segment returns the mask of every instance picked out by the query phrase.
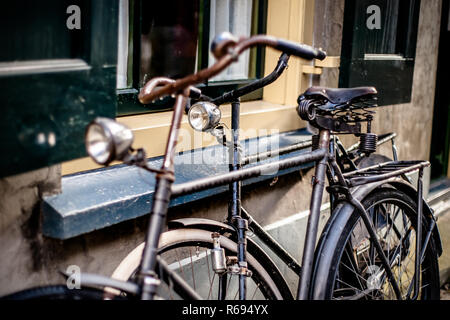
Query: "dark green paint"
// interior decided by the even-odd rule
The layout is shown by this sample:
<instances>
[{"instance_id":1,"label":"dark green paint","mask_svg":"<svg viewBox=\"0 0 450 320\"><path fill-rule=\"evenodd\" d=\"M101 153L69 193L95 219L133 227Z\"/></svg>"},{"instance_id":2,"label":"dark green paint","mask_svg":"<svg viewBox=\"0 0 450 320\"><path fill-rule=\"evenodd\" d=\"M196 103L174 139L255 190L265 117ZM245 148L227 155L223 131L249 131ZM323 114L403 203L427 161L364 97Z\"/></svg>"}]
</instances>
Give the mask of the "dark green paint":
<instances>
[{"instance_id":1,"label":"dark green paint","mask_svg":"<svg viewBox=\"0 0 450 320\"><path fill-rule=\"evenodd\" d=\"M115 93L117 49L117 1L67 1L51 0L40 6L41 2L18 2L9 13L14 18L8 21L8 28L0 30L8 40L8 30L16 30L10 34L18 42L8 46L8 52L1 54L4 63L14 60L27 61L33 60L33 65L42 64L42 60L55 59L77 59L84 62L86 66L73 68L69 66L62 72L48 67L44 72L25 72L0 75L0 96L2 115L0 119L0 145L4 155L0 160L0 177L16 174L85 156L84 133L86 125L97 116L115 117L116 111L116 97ZM81 11L81 31L75 30L73 35L66 27L66 19L70 16L66 12L66 4L79 4ZM36 29L41 24L44 30Z\"/></svg>"},{"instance_id":2,"label":"dark green paint","mask_svg":"<svg viewBox=\"0 0 450 320\"><path fill-rule=\"evenodd\" d=\"M411 96L418 25L420 6L420 0L345 0L344 27L342 45L339 87L375 86L379 92L379 105L388 105L411 102ZM367 13L367 8L372 5L377 5L381 10L381 29L370 30L366 25L367 19L372 15ZM364 60L365 53L370 54L392 54L404 56L404 60L382 60Z\"/></svg>"}]
</instances>

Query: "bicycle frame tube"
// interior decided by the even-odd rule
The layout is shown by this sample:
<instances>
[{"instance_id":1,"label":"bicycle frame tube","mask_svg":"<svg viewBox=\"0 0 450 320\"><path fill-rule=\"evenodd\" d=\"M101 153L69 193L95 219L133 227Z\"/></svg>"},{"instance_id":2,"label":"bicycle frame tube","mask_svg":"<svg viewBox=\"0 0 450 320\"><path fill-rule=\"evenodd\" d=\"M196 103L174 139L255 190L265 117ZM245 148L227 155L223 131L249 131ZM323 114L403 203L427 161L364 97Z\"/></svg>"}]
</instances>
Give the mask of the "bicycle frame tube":
<instances>
[{"instance_id":1,"label":"bicycle frame tube","mask_svg":"<svg viewBox=\"0 0 450 320\"><path fill-rule=\"evenodd\" d=\"M239 128L240 104L239 100L232 103L231 130L232 139L231 144L229 148L229 171L236 171L241 168L240 159L241 158L239 150ZM228 220L232 222L235 218L240 217L240 211L241 185L241 181L234 181L229 185L230 191L231 200L229 204L229 213Z\"/></svg>"},{"instance_id":2,"label":"bicycle frame tube","mask_svg":"<svg viewBox=\"0 0 450 320\"><path fill-rule=\"evenodd\" d=\"M158 283L155 277L154 271L157 261L157 253L159 238L166 221L167 211L171 195L171 187L174 180L174 155L178 137L178 133L183 112L184 107L186 103L189 89L185 89L183 93L178 94L175 102L171 125L170 129L164 159L160 172L156 177L156 185L151 214L145 244L141 261L139 274L142 287L141 299L145 300L149 300L153 299Z\"/></svg>"},{"instance_id":3,"label":"bicycle frame tube","mask_svg":"<svg viewBox=\"0 0 450 320\"><path fill-rule=\"evenodd\" d=\"M238 171L231 172L211 177L204 178L193 181L180 184L174 184L172 187L172 196L179 196L191 193L196 191L200 191L219 186L228 184L234 181L242 180L260 176L268 172L274 172L276 169L281 170L294 167L324 158L328 153L328 151L324 149L319 149L306 154L302 154L292 158L286 159L242 169Z\"/></svg>"},{"instance_id":4,"label":"bicycle frame tube","mask_svg":"<svg viewBox=\"0 0 450 320\"><path fill-rule=\"evenodd\" d=\"M412 300L416 300L419 294L420 289L419 284L421 274L420 269L421 262L422 234L422 229L423 197L423 168L420 168L418 175L418 185L417 190L418 188L417 203L418 207L417 218L416 243L415 271L414 278L414 295ZM408 289L408 298L410 293Z\"/></svg>"},{"instance_id":5,"label":"bicycle frame tube","mask_svg":"<svg viewBox=\"0 0 450 320\"><path fill-rule=\"evenodd\" d=\"M248 221L249 229L269 248L293 271L298 275L300 275L301 267L295 258L287 251L266 231L263 228L245 209L241 207L241 211L242 217Z\"/></svg>"}]
</instances>

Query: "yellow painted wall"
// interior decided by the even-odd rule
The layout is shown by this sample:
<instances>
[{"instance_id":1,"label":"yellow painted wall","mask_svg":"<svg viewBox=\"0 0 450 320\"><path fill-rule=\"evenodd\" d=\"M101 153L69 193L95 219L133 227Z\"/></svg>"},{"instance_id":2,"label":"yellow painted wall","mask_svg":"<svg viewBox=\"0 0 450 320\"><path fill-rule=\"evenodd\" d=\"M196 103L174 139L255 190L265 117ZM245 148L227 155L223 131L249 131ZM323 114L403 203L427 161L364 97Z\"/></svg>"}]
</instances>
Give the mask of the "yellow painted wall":
<instances>
[{"instance_id":1,"label":"yellow painted wall","mask_svg":"<svg viewBox=\"0 0 450 320\"><path fill-rule=\"evenodd\" d=\"M267 34L301 43L312 45L313 32L314 0L268 0ZM296 101L299 93L304 91L309 85L310 76L302 72L302 65L311 65L311 62L295 57L291 56L288 70L278 81L264 89L263 100L286 105L296 105ZM280 52L270 48L266 49L265 72L270 73L279 58Z\"/></svg>"}]
</instances>

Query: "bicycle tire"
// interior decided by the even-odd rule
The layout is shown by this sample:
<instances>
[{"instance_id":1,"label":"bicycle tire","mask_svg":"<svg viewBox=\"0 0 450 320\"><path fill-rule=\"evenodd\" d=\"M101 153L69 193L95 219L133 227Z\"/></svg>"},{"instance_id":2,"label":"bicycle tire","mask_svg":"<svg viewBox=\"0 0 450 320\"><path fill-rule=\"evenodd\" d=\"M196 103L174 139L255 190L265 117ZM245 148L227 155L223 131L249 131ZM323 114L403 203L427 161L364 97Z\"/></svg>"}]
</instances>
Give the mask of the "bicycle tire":
<instances>
[{"instance_id":1,"label":"bicycle tire","mask_svg":"<svg viewBox=\"0 0 450 320\"><path fill-rule=\"evenodd\" d=\"M207 250L212 248L212 240L211 236L212 232L198 229L176 229L162 233L159 243L160 244L158 252L163 259L177 270L176 262L168 258L169 251L175 252L178 248L178 252L170 256L178 255L177 260L187 264L191 258L196 263L200 259L204 259L196 267L201 268L205 268L205 262L210 264ZM252 254L252 252L247 252L248 269L252 272L252 276L248 278L247 285L249 294L248 297L258 299L282 299L282 295L270 275ZM122 261L113 273L112 277L119 280L128 280L134 276L139 266L144 243L142 243L128 254L126 258ZM191 269L180 267L179 272L192 287L207 300L213 300L215 289L209 289L207 295L204 289L204 282L200 286L198 283L194 284L195 280L194 269L194 263L191 263ZM237 244L232 240L224 236L220 236L220 245L225 251L227 256L236 254ZM196 257L186 257L187 260L179 259L182 254L179 249L188 250L186 249L197 247L206 250L197 254ZM215 284L214 279L215 275L209 271L208 278L204 279L210 281L209 287L213 288ZM229 298L236 298L236 294L233 286L233 294L226 296ZM177 299L178 297L175 295L168 297ZM166 290L171 284L165 284ZM236 279L235 275L231 275L229 280L234 277ZM254 295L257 289L261 292ZM194 280L190 279L191 272ZM228 283L228 289L232 284ZM189 249L190 254L193 251ZM253 282L254 286L250 284Z\"/></svg>"},{"instance_id":2,"label":"bicycle tire","mask_svg":"<svg viewBox=\"0 0 450 320\"><path fill-rule=\"evenodd\" d=\"M330 219L322 234L316 254L315 271L311 288L311 299L359 299L363 300L382 299L396 299L382 266L381 262L377 260L366 229L358 213L354 209L349 213ZM398 190L389 188L380 188L368 195L362 202L373 222L384 252L392 264L392 269L403 298L408 291L411 267L414 273L415 243L415 230L417 230L417 203L406 194ZM439 279L438 256L434 241L431 237L426 250L425 258L421 266L420 293L418 298L425 300L439 299ZM427 219L423 217L423 241L428 225ZM394 238L398 240L397 245Z\"/></svg>"},{"instance_id":3,"label":"bicycle tire","mask_svg":"<svg viewBox=\"0 0 450 320\"><path fill-rule=\"evenodd\" d=\"M70 289L64 285L50 285L44 286L36 287L24 290L2 297L1 300L102 300L104 297L104 291L99 289L92 288Z\"/></svg>"}]
</instances>

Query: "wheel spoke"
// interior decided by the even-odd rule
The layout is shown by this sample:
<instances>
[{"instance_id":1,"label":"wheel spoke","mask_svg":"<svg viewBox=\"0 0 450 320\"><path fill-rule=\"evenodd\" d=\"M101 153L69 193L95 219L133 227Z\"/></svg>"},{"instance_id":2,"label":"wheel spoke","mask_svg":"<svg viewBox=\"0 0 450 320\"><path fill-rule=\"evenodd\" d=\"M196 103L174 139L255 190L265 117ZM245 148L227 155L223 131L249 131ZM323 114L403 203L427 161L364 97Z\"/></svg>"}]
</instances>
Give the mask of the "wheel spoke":
<instances>
[{"instance_id":1,"label":"wheel spoke","mask_svg":"<svg viewBox=\"0 0 450 320\"><path fill-rule=\"evenodd\" d=\"M189 247L189 252L191 263L191 269L192 273L193 285L194 290L196 290L196 285L194 272L193 263L192 255L191 251L191 247Z\"/></svg>"},{"instance_id":2,"label":"wheel spoke","mask_svg":"<svg viewBox=\"0 0 450 320\"><path fill-rule=\"evenodd\" d=\"M182 274L185 279L184 273L184 270L182 265L181 263L181 259L179 257L178 247L175 251L175 252L179 266Z\"/></svg>"},{"instance_id":3,"label":"wheel spoke","mask_svg":"<svg viewBox=\"0 0 450 320\"><path fill-rule=\"evenodd\" d=\"M253 300L256 294L258 289L259 289L260 283L258 283L255 287L255 289L251 297L251 300Z\"/></svg>"},{"instance_id":4,"label":"wheel spoke","mask_svg":"<svg viewBox=\"0 0 450 320\"><path fill-rule=\"evenodd\" d=\"M359 293L363 293L363 291L347 283L340 279L338 279L336 280L343 284L349 288L356 290Z\"/></svg>"},{"instance_id":5,"label":"wheel spoke","mask_svg":"<svg viewBox=\"0 0 450 320\"><path fill-rule=\"evenodd\" d=\"M208 295L207 300L209 300L212 292L213 284L214 280L216 276L216 273L213 274L212 282L210 286L209 292Z\"/></svg>"},{"instance_id":6,"label":"wheel spoke","mask_svg":"<svg viewBox=\"0 0 450 320\"><path fill-rule=\"evenodd\" d=\"M359 284L361 288L364 288L360 280L360 277L364 282L365 280L360 274L360 272L357 266L356 260L355 262L353 258L353 256L349 253L349 249L348 247L345 251L350 263L353 268L351 268L344 263L341 264L347 268L347 269L351 271L355 274Z\"/></svg>"}]
</instances>

